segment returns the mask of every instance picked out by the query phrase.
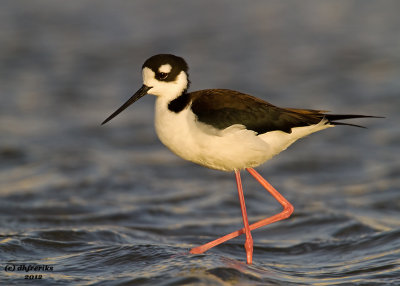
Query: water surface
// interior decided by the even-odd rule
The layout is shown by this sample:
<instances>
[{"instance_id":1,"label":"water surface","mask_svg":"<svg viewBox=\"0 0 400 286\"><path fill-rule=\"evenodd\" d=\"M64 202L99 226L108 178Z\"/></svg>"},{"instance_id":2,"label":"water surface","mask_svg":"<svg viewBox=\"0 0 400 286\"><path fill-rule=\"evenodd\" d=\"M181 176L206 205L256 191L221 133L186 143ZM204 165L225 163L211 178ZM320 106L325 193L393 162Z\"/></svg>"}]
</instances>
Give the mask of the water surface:
<instances>
[{"instance_id":1,"label":"water surface","mask_svg":"<svg viewBox=\"0 0 400 286\"><path fill-rule=\"evenodd\" d=\"M304 1L300 2L254 1L245 5L239 1L80 1L4 1L0 14L1 63L0 156L0 285L173 285L400 285L400 171L399 148L400 68L399 3L394 1ZM230 88L250 93L283 107L326 109L334 112L382 115L387 119L354 121L369 128L365 129L339 126L305 138L257 170L295 206L294 215L289 219L254 231L254 263L250 266L245 264L244 236L223 244L202 255L187 255L189 249L242 227L242 220L233 174L205 169L172 155L158 140L153 129L153 97L147 96L105 126L99 124L141 86L140 68L144 60L153 54L166 52L183 56L189 63L193 90L204 88ZM247 174L243 172L243 182L250 221L255 221L279 212L281 207ZM42 279L26 280L25 275L41 275Z\"/></svg>"}]
</instances>

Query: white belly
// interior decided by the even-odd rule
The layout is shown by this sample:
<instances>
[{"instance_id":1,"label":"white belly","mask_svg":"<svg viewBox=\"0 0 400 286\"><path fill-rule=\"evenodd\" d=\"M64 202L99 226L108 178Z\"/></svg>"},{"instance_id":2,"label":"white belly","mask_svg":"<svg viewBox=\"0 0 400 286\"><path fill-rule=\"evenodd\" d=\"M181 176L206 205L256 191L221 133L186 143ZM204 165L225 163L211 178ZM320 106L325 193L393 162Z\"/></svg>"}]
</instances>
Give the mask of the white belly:
<instances>
[{"instance_id":1,"label":"white belly","mask_svg":"<svg viewBox=\"0 0 400 286\"><path fill-rule=\"evenodd\" d=\"M231 171L260 165L285 149L298 139L314 132L330 127L332 125L326 125L322 122L316 125L311 126L294 128L290 134L280 131L275 131L257 135L254 131L248 130L242 125L237 124L229 127L223 130L216 129L197 121L189 107L178 113L170 112L167 107L168 103L164 101L161 97L158 97L155 105L155 126L158 137L171 151L182 158L210 168L227 171Z\"/></svg>"}]
</instances>

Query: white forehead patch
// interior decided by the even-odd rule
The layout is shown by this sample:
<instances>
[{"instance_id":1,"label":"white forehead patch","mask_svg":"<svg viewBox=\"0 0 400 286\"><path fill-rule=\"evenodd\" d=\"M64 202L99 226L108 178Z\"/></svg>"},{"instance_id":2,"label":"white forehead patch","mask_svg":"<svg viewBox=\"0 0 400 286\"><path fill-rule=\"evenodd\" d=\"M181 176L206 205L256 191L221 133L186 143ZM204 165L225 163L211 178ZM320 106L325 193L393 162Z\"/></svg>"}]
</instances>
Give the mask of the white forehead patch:
<instances>
[{"instance_id":1,"label":"white forehead patch","mask_svg":"<svg viewBox=\"0 0 400 286\"><path fill-rule=\"evenodd\" d=\"M172 69L171 65L167 64L163 64L165 65L161 65L158 70L159 72L164 73L169 73Z\"/></svg>"},{"instance_id":2,"label":"white forehead patch","mask_svg":"<svg viewBox=\"0 0 400 286\"><path fill-rule=\"evenodd\" d=\"M155 73L149 68L145 67L142 71L143 81L144 84L148 86L153 86L156 80L155 77Z\"/></svg>"}]
</instances>

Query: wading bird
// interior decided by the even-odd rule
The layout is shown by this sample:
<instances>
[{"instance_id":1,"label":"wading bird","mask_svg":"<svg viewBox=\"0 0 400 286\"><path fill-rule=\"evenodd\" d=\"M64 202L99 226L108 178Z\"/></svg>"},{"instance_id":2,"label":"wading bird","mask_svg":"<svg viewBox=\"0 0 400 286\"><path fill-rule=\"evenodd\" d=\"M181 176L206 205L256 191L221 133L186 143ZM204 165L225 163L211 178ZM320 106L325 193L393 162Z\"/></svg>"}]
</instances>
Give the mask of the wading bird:
<instances>
[{"instance_id":1,"label":"wading bird","mask_svg":"<svg viewBox=\"0 0 400 286\"><path fill-rule=\"evenodd\" d=\"M245 248L248 265L252 263L253 247L252 230L289 217L295 208L259 174L253 168L267 161L287 148L297 140L312 133L338 125L362 126L337 121L346 119L370 117L374 116L346 114L327 114L323 111L319 110L288 108L281 108L253 96L229 89L210 89L188 92L189 83L188 66L183 58L169 54L158 54L147 59L142 66L143 85L132 97L106 119L103 125L146 94L152 94L157 96L155 107L155 126L158 137L173 153L185 159L209 168L225 171L234 171L238 190L244 228L198 247L191 249L189 253L198 254L202 253L213 247L242 234L246 235ZM249 225L247 215L240 174L244 168L283 206L282 212Z\"/></svg>"}]
</instances>

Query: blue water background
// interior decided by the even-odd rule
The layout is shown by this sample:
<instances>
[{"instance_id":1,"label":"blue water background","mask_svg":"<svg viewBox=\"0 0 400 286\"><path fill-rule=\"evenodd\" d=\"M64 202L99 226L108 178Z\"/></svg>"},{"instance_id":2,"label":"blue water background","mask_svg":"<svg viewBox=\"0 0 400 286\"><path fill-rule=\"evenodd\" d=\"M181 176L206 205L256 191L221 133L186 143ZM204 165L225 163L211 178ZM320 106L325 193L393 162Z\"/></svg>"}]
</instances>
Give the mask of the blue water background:
<instances>
[{"instance_id":1,"label":"blue water background","mask_svg":"<svg viewBox=\"0 0 400 286\"><path fill-rule=\"evenodd\" d=\"M400 22L398 1L176 1L60 1L41 0L37 1L1 1L0 17L0 285L371 285L400 285ZM172 53L184 57L190 65L191 90L207 88L229 88L252 94L281 107L325 109L337 113L355 113L386 116L385 119L354 120L368 129L339 126L305 138L257 170L294 204L295 212L290 219L254 231L254 263L250 266L245 264L244 237L239 237L200 255L188 255L187 250L242 227L242 221L233 174L206 169L176 157L159 142L153 128L153 97L147 96L105 126L99 124L141 86L141 66L145 59L156 53ZM279 212L281 207L247 174L242 172L247 208L252 222ZM12 265L53 266L53 271L9 271ZM42 275L42 279L27 280L24 275Z\"/></svg>"}]
</instances>

